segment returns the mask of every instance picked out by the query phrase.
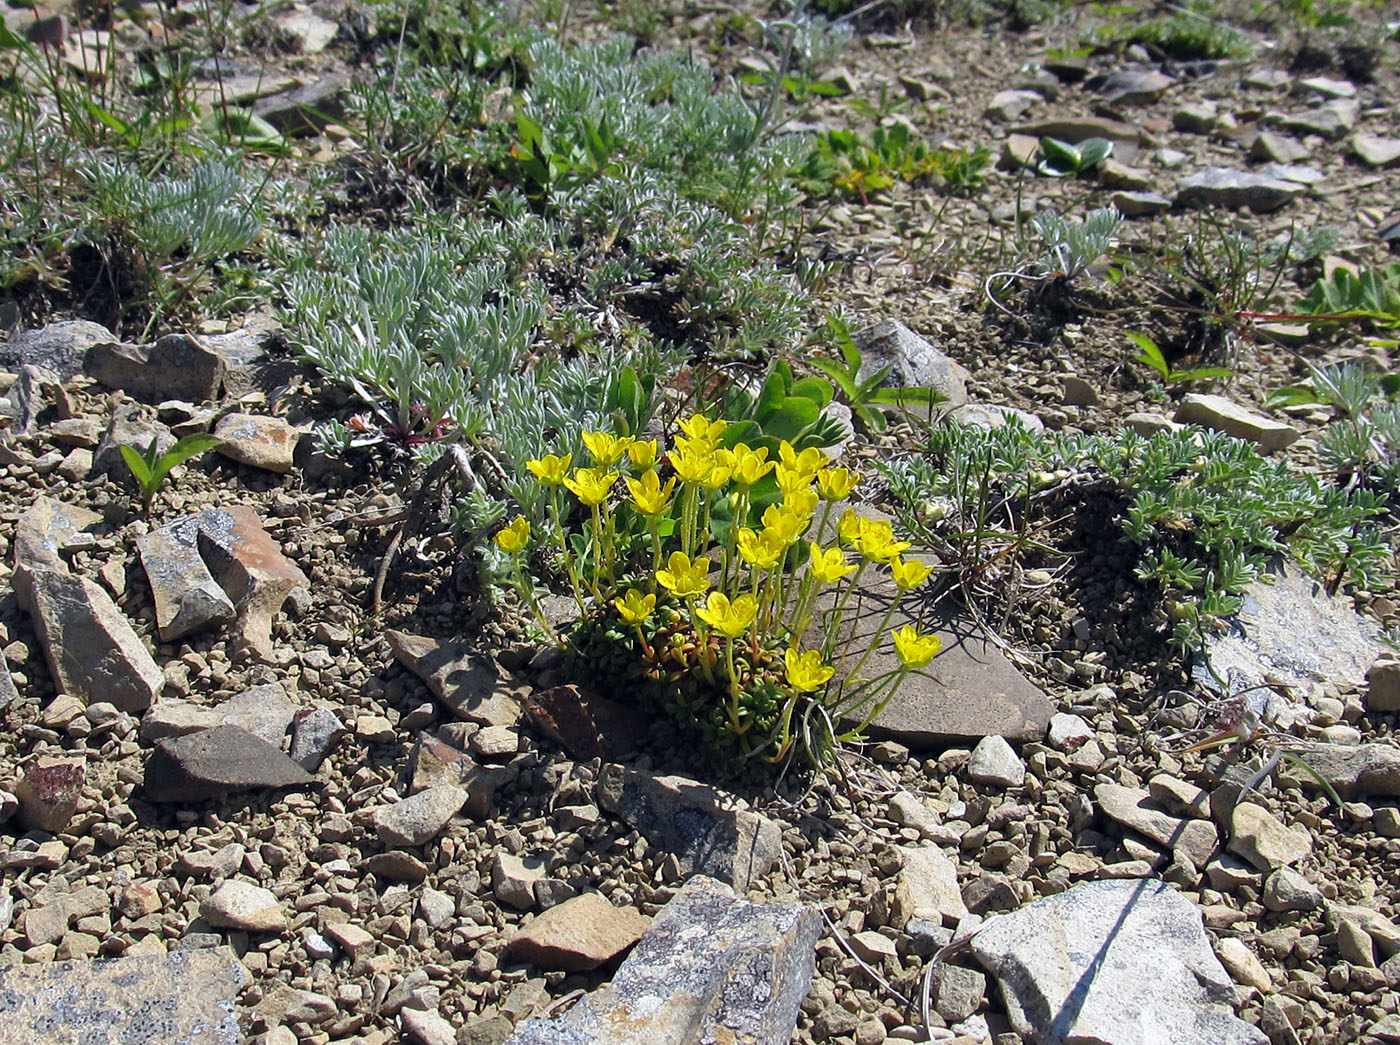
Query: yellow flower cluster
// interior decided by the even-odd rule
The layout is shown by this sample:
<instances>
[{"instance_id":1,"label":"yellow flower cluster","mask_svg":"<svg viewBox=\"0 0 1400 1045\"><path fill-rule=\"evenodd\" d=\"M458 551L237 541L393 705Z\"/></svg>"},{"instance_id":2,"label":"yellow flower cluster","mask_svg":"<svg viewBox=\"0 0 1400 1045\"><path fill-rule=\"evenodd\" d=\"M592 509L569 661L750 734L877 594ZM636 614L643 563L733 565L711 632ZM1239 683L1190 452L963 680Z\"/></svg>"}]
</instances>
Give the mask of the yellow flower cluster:
<instances>
[{"instance_id":1,"label":"yellow flower cluster","mask_svg":"<svg viewBox=\"0 0 1400 1045\"><path fill-rule=\"evenodd\" d=\"M730 698L726 713L730 730L742 735L753 725L743 692L781 651L781 678L790 696L772 747L781 754L791 742L790 723L798 700L823 699L833 720L875 707L879 687L892 687L905 672L923 669L939 651L939 640L908 625L885 635L889 614L854 667L834 689L842 614L867 568L886 570L901 594L924 585L932 568L905 555L911 544L898 538L889 520L867 518L847 508L835 528L840 540L824 547L821 542L834 508L852 494L861 476L848 468L833 466L819 448L798 449L787 441L757 446L726 438L727 422L697 414L681 421L670 452L663 454L658 442L592 430L581 436L589 463L576 466L572 454L546 454L526 464L549 493L558 545L583 614L606 607L635 632L646 656L653 655L647 637L662 602L679 612L693 634L700 675L721 685L719 652ZM588 515L586 552L566 539L560 490L569 492ZM900 667L875 681L856 678L881 639L891 639ZM519 518L497 533L496 544L518 560L529 539L529 523ZM800 648L818 618L818 593L835 589L822 613L825 636L819 649ZM636 561L638 545L650 538L650 569Z\"/></svg>"}]
</instances>

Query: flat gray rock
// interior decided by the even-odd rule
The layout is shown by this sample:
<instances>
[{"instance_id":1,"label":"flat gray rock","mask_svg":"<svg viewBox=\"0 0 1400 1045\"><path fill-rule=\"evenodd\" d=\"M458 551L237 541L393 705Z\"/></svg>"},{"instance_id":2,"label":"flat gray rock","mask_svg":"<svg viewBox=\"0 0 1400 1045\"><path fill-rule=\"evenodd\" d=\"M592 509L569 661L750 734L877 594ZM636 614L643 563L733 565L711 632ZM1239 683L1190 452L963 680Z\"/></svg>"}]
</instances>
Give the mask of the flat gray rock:
<instances>
[{"instance_id":1,"label":"flat gray rock","mask_svg":"<svg viewBox=\"0 0 1400 1045\"><path fill-rule=\"evenodd\" d=\"M254 106L254 113L266 120L283 133L293 136L305 136L319 133L327 124L340 120L345 115L345 97L351 81L350 72L337 72L325 76L310 85L260 99Z\"/></svg>"},{"instance_id":2,"label":"flat gray rock","mask_svg":"<svg viewBox=\"0 0 1400 1045\"><path fill-rule=\"evenodd\" d=\"M1391 744L1378 743L1358 744L1318 744L1309 745L1304 756L1308 767L1320 775L1346 800L1400 797L1400 749ZM1278 767L1278 780L1281 786L1288 784L1304 787L1314 791L1321 789L1313 775L1286 760Z\"/></svg>"},{"instance_id":3,"label":"flat gray rock","mask_svg":"<svg viewBox=\"0 0 1400 1045\"><path fill-rule=\"evenodd\" d=\"M1286 448L1298 439L1300 433L1294 427L1244 407L1222 396L1189 392L1182 400L1173 418L1179 424L1197 424L1254 443L1264 450L1270 452Z\"/></svg>"},{"instance_id":4,"label":"flat gray rock","mask_svg":"<svg viewBox=\"0 0 1400 1045\"><path fill-rule=\"evenodd\" d=\"M1256 582L1246 589L1240 611L1226 620L1228 631L1210 638L1193 666L1193 676L1199 683L1216 685L1217 674L1231 693L1262 683L1266 674L1305 694L1311 686L1328 681L1343 685L1363 686L1367 672L1380 650L1375 626L1358 615L1347 598L1328 595L1321 586L1290 564L1270 575L1273 583Z\"/></svg>"},{"instance_id":5,"label":"flat gray rock","mask_svg":"<svg viewBox=\"0 0 1400 1045\"><path fill-rule=\"evenodd\" d=\"M1199 909L1167 884L1151 878L1136 881L1107 880L1083 884L988 921L971 939L971 953L999 981L1013 1029L1039 1045L1162 1045L1268 1045L1265 1034L1234 1016L1234 985L1211 949Z\"/></svg>"},{"instance_id":6,"label":"flat gray rock","mask_svg":"<svg viewBox=\"0 0 1400 1045\"><path fill-rule=\"evenodd\" d=\"M1187 207L1219 206L1229 208L1247 207L1253 212L1266 212L1275 210L1283 206L1304 189L1303 185L1257 173L1213 166L1182 178L1178 184L1176 203Z\"/></svg>"},{"instance_id":7,"label":"flat gray rock","mask_svg":"<svg viewBox=\"0 0 1400 1045\"><path fill-rule=\"evenodd\" d=\"M145 797L150 801L192 803L252 789L300 786L316 782L316 778L307 773L279 749L233 724L219 726L158 743L146 763L144 782Z\"/></svg>"},{"instance_id":8,"label":"flat gray rock","mask_svg":"<svg viewBox=\"0 0 1400 1045\"><path fill-rule=\"evenodd\" d=\"M814 948L822 926L817 910L806 906L756 903L736 898L730 889L707 878L694 878L660 911L608 986L589 994L558 1020L531 1020L520 1025L506 1045L649 1045L732 1041L746 1045L786 1045L792 1038L802 1000L809 990L814 968Z\"/></svg>"},{"instance_id":9,"label":"flat gray rock","mask_svg":"<svg viewBox=\"0 0 1400 1045\"><path fill-rule=\"evenodd\" d=\"M476 653L465 645L389 630L386 634L397 659L427 685L436 698L460 718L486 725L515 725L523 713L522 692L506 683L494 660Z\"/></svg>"},{"instance_id":10,"label":"flat gray rock","mask_svg":"<svg viewBox=\"0 0 1400 1045\"><path fill-rule=\"evenodd\" d=\"M614 764L603 765L597 784L597 802L600 808L623 819L659 848L673 854L686 874L704 874L733 885L736 890L746 892L753 881L767 873L777 863L781 850L781 832L775 823L751 811L725 808L721 791L681 776L654 776Z\"/></svg>"},{"instance_id":11,"label":"flat gray rock","mask_svg":"<svg viewBox=\"0 0 1400 1045\"><path fill-rule=\"evenodd\" d=\"M883 640L860 673L865 677L876 677L900 666L887 633L911 622L924 632L935 632L943 642L942 651L922 673L907 675L884 707L869 725L866 733L875 739L892 739L917 750L995 735L1019 742L1040 741L1056 708L1042 691L1024 677L972 619L947 607L948 600L931 607L913 595L906 597L891 618ZM859 594L848 604L847 619L856 630L852 648L863 651L897 590L891 580L870 570Z\"/></svg>"},{"instance_id":12,"label":"flat gray rock","mask_svg":"<svg viewBox=\"0 0 1400 1045\"><path fill-rule=\"evenodd\" d=\"M219 355L189 335L174 333L163 336L151 345L142 346L109 342L93 345L85 355L84 366L87 373L105 386L127 392L136 398L152 404L171 399L200 403L217 399L222 381L224 365Z\"/></svg>"},{"instance_id":13,"label":"flat gray rock","mask_svg":"<svg viewBox=\"0 0 1400 1045\"><path fill-rule=\"evenodd\" d=\"M116 338L104 325L84 320L69 320L49 324L41 328L18 332L0 346L0 369L16 370L25 365L40 367L55 373L61 381L66 381L82 372L85 355L93 346L116 343Z\"/></svg>"},{"instance_id":14,"label":"flat gray rock","mask_svg":"<svg viewBox=\"0 0 1400 1045\"><path fill-rule=\"evenodd\" d=\"M129 956L97 961L76 961L0 966L0 1042L33 1045L74 1042L84 1045L124 1045L132 1041L147 1045L237 1045L241 1038L234 1010L235 999L250 977L230 950L219 947L148 956Z\"/></svg>"}]
</instances>

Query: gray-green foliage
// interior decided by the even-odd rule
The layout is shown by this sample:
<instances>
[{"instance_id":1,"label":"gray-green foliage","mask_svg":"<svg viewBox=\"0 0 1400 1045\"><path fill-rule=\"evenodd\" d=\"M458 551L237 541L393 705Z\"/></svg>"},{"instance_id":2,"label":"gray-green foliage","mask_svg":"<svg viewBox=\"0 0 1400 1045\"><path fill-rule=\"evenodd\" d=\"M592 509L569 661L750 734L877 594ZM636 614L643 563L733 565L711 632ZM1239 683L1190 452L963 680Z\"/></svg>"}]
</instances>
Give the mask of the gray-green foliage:
<instances>
[{"instance_id":1,"label":"gray-green foliage","mask_svg":"<svg viewBox=\"0 0 1400 1045\"><path fill-rule=\"evenodd\" d=\"M298 349L331 379L343 385L379 414L373 439L427 451L442 440L461 440L496 457L506 473L495 493L512 499L529 512L537 508L538 486L529 480L523 463L551 444L560 452L577 451L580 431L602 424L610 389L627 365L652 376L660 371L665 354L644 339L632 347L599 348L596 355L563 359L535 348L546 305L540 284L522 276L521 262L551 242L551 224L501 198L502 220L462 221L444 230L402 229L378 234L358 227L334 228L301 259L301 266L287 280L288 325ZM342 426L331 430L327 442L347 445L356 435Z\"/></svg>"},{"instance_id":2,"label":"gray-green foliage","mask_svg":"<svg viewBox=\"0 0 1400 1045\"><path fill-rule=\"evenodd\" d=\"M1082 275L1109 250L1124 217L1116 209L1109 207L1090 212L1082 222L1075 222L1052 210L1041 211L1031 222L1040 239L1040 252L1035 266L1041 274L1059 274L1071 280Z\"/></svg>"},{"instance_id":3,"label":"gray-green foliage","mask_svg":"<svg viewBox=\"0 0 1400 1045\"><path fill-rule=\"evenodd\" d=\"M1325 464L1351 482L1374 488L1392 496L1400 492L1400 406L1389 398L1400 390L1400 380L1393 375L1381 376L1356 363L1348 362L1323 366L1308 363L1309 379L1306 384L1280 389L1269 398L1269 406L1282 406L1314 403L1331 407L1336 415L1318 442L1318 454Z\"/></svg>"},{"instance_id":4,"label":"gray-green foliage","mask_svg":"<svg viewBox=\"0 0 1400 1045\"><path fill-rule=\"evenodd\" d=\"M923 452L896 462L885 469L905 527L948 560L982 568L970 544L985 544L984 521L1018 514L1023 525L1032 525L1046 490L1063 484L1063 498L1104 492L1122 502L1116 517L1124 539L1141 549L1137 576L1160 585L1172 624L1171 643L1184 652L1197 646L1212 619L1235 611L1239 593L1268 567L1271 557L1287 553L1315 578L1369 585L1387 554L1375 523L1382 509L1380 498L1365 490L1342 490L1291 470L1285 461L1263 457L1254 446L1223 434L1190 427L1145 438L1129 430L1116 437L1033 433L1015 423L993 431L950 425L934 430ZM1063 499L1053 511L1065 512Z\"/></svg>"}]
</instances>

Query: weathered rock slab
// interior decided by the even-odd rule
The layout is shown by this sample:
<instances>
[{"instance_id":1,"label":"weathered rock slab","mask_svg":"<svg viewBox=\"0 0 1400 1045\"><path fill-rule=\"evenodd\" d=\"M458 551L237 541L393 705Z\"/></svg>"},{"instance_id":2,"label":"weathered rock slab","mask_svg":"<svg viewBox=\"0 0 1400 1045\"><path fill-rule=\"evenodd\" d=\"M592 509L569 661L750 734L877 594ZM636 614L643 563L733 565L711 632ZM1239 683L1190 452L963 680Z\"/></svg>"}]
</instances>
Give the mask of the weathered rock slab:
<instances>
[{"instance_id":1,"label":"weathered rock slab","mask_svg":"<svg viewBox=\"0 0 1400 1045\"><path fill-rule=\"evenodd\" d=\"M862 357L861 380L867 379L883 367L890 368L882 384L894 388L931 388L945 396L947 401L939 408L945 410L968 403L966 384L971 375L967 370L898 320L886 319L853 333L852 338Z\"/></svg>"},{"instance_id":2,"label":"weathered rock slab","mask_svg":"<svg viewBox=\"0 0 1400 1045\"><path fill-rule=\"evenodd\" d=\"M219 355L186 334L171 333L146 346L109 342L94 345L86 352L84 366L89 375L108 387L125 391L136 398L152 404L171 399L200 403L217 399L225 366Z\"/></svg>"},{"instance_id":3,"label":"weathered rock slab","mask_svg":"<svg viewBox=\"0 0 1400 1045\"><path fill-rule=\"evenodd\" d=\"M309 587L309 580L297 566L284 556L278 544L266 531L256 510L243 504L207 510L198 515L200 551L215 578L237 608L238 638L256 654L265 658L272 654L271 631L273 619L295 587Z\"/></svg>"},{"instance_id":4,"label":"weathered rock slab","mask_svg":"<svg viewBox=\"0 0 1400 1045\"><path fill-rule=\"evenodd\" d=\"M69 320L52 323L42 327L16 333L5 343L0 345L0 369L16 370L25 365L43 368L53 372L60 381L68 381L82 371L85 355L93 346L116 343L116 337L104 326L87 320Z\"/></svg>"},{"instance_id":5,"label":"weathered rock slab","mask_svg":"<svg viewBox=\"0 0 1400 1045\"><path fill-rule=\"evenodd\" d=\"M731 890L709 879L697 878L688 883L657 916L609 985L588 995L558 1020L531 1020L519 1026L507 1045L651 1045L687 1042L730 1042L748 1045L784 1045L791 1040L801 1002L810 987L814 966L814 950L821 924L817 911L804 906L754 903L735 898Z\"/></svg>"},{"instance_id":6,"label":"weathered rock slab","mask_svg":"<svg viewBox=\"0 0 1400 1045\"><path fill-rule=\"evenodd\" d=\"M654 776L614 764L603 765L597 783L598 807L626 821L656 846L676 856L684 873L706 875L718 879L743 892L775 865L781 853L781 832L776 824L753 811L725 808L721 791L681 776Z\"/></svg>"},{"instance_id":7,"label":"weathered rock slab","mask_svg":"<svg viewBox=\"0 0 1400 1045\"><path fill-rule=\"evenodd\" d=\"M1285 205L1304 189L1301 184L1258 173L1213 166L1182 178L1179 183L1175 202L1187 207L1216 206L1231 208L1246 207L1255 212L1273 211Z\"/></svg>"},{"instance_id":8,"label":"weathered rock slab","mask_svg":"<svg viewBox=\"0 0 1400 1045\"><path fill-rule=\"evenodd\" d=\"M105 700L125 712L141 712L157 699L166 681L150 652L106 591L94 582L67 573L66 569L23 570L16 578L16 596L33 619L59 690L88 704Z\"/></svg>"},{"instance_id":9,"label":"weathered rock slab","mask_svg":"<svg viewBox=\"0 0 1400 1045\"><path fill-rule=\"evenodd\" d=\"M389 630L386 634L397 659L424 682L439 701L460 718L486 725L515 726L523 713L521 691L506 683L494 661L474 652L465 645Z\"/></svg>"},{"instance_id":10,"label":"weathered rock slab","mask_svg":"<svg viewBox=\"0 0 1400 1045\"><path fill-rule=\"evenodd\" d=\"M1225 397L1207 394L1191 393L1184 397L1174 416L1176 423L1194 423L1256 444L1268 452L1284 449L1299 438L1298 430L1291 426L1240 406Z\"/></svg>"},{"instance_id":11,"label":"weathered rock slab","mask_svg":"<svg viewBox=\"0 0 1400 1045\"><path fill-rule=\"evenodd\" d=\"M240 463L274 473L287 474L293 470L295 451L300 434L298 430L280 418L238 413L231 413L221 418L213 433L223 441L216 447L218 453Z\"/></svg>"},{"instance_id":12,"label":"weathered rock slab","mask_svg":"<svg viewBox=\"0 0 1400 1045\"><path fill-rule=\"evenodd\" d=\"M636 943L652 921L634 909L616 907L598 893L585 893L549 909L513 935L507 944L512 956L545 969L575 972L592 970L612 960Z\"/></svg>"},{"instance_id":13,"label":"weathered rock slab","mask_svg":"<svg viewBox=\"0 0 1400 1045\"><path fill-rule=\"evenodd\" d=\"M1358 615L1347 597L1328 595L1319 584L1289 564L1271 576L1272 583L1256 582L1245 590L1240 611L1228 619L1228 631L1210 638L1204 651L1210 662L1198 657L1192 675L1203 684L1214 684L1217 675L1232 693L1263 683L1266 675L1305 695L1312 686L1327 682L1360 687L1380 648L1375 627Z\"/></svg>"},{"instance_id":14,"label":"weathered rock slab","mask_svg":"<svg viewBox=\"0 0 1400 1045\"><path fill-rule=\"evenodd\" d=\"M250 789L298 786L314 783L316 779L268 742L236 726L220 725L202 731L159 742L146 763L144 782L145 797L152 802L196 802Z\"/></svg>"},{"instance_id":15,"label":"weathered rock slab","mask_svg":"<svg viewBox=\"0 0 1400 1045\"><path fill-rule=\"evenodd\" d=\"M638 709L570 685L563 685L547 690L531 692L524 700L524 710L536 727L565 749L572 758L585 761L595 758L616 759L632 751L641 740L645 727L645 719Z\"/></svg>"},{"instance_id":16,"label":"weathered rock slab","mask_svg":"<svg viewBox=\"0 0 1400 1045\"><path fill-rule=\"evenodd\" d=\"M1266 1045L1268 1038L1233 1013L1234 985L1211 949L1199 909L1163 881L1145 879L1137 881L1107 880L1080 885L989 921L971 940L971 952L999 981L1014 1030L1041 1045L1093 1042L1103 1045L1157 1045L1168 1040L1178 1045Z\"/></svg>"},{"instance_id":17,"label":"weathered rock slab","mask_svg":"<svg viewBox=\"0 0 1400 1045\"><path fill-rule=\"evenodd\" d=\"M1400 798L1400 748L1385 743L1353 744L1319 744L1309 745L1304 757L1308 768L1317 773L1333 787L1343 799L1358 800L1368 797L1385 798ZM1278 779L1281 786L1299 786L1314 790L1320 789L1317 781L1310 773L1285 761L1278 767Z\"/></svg>"},{"instance_id":18,"label":"weathered rock slab","mask_svg":"<svg viewBox=\"0 0 1400 1045\"><path fill-rule=\"evenodd\" d=\"M81 1042L85 1045L121 1045L134 1040L146 1045L182 1045L196 1041L204 1045L237 1045L241 1038L234 1011L236 995L248 983L248 974L230 950L221 947L98 961L78 961L0 966L0 1042L31 1045Z\"/></svg>"},{"instance_id":19,"label":"weathered rock slab","mask_svg":"<svg viewBox=\"0 0 1400 1045\"><path fill-rule=\"evenodd\" d=\"M198 517L192 516L166 525L137 538L136 543L154 598L158 631L163 642L171 642L202 629L234 621L236 614L234 605L215 580L198 549Z\"/></svg>"}]
</instances>

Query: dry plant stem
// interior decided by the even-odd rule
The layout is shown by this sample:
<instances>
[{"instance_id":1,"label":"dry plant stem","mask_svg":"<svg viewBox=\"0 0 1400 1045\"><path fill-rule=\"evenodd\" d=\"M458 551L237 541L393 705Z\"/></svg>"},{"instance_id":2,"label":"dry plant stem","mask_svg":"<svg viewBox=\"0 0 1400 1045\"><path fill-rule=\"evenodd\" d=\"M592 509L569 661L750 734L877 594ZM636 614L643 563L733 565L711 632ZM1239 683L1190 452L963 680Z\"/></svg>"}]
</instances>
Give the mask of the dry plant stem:
<instances>
[{"instance_id":1,"label":"dry plant stem","mask_svg":"<svg viewBox=\"0 0 1400 1045\"><path fill-rule=\"evenodd\" d=\"M378 616L382 608L384 587L388 572L405 538L415 533L425 517L430 497L439 485L454 468L468 492L477 489L479 485L475 472L464 448L454 445L448 447L447 452L425 471L411 500L402 524L391 540L377 569L371 596L371 613ZM473 541L480 537L479 533L471 536Z\"/></svg>"}]
</instances>

